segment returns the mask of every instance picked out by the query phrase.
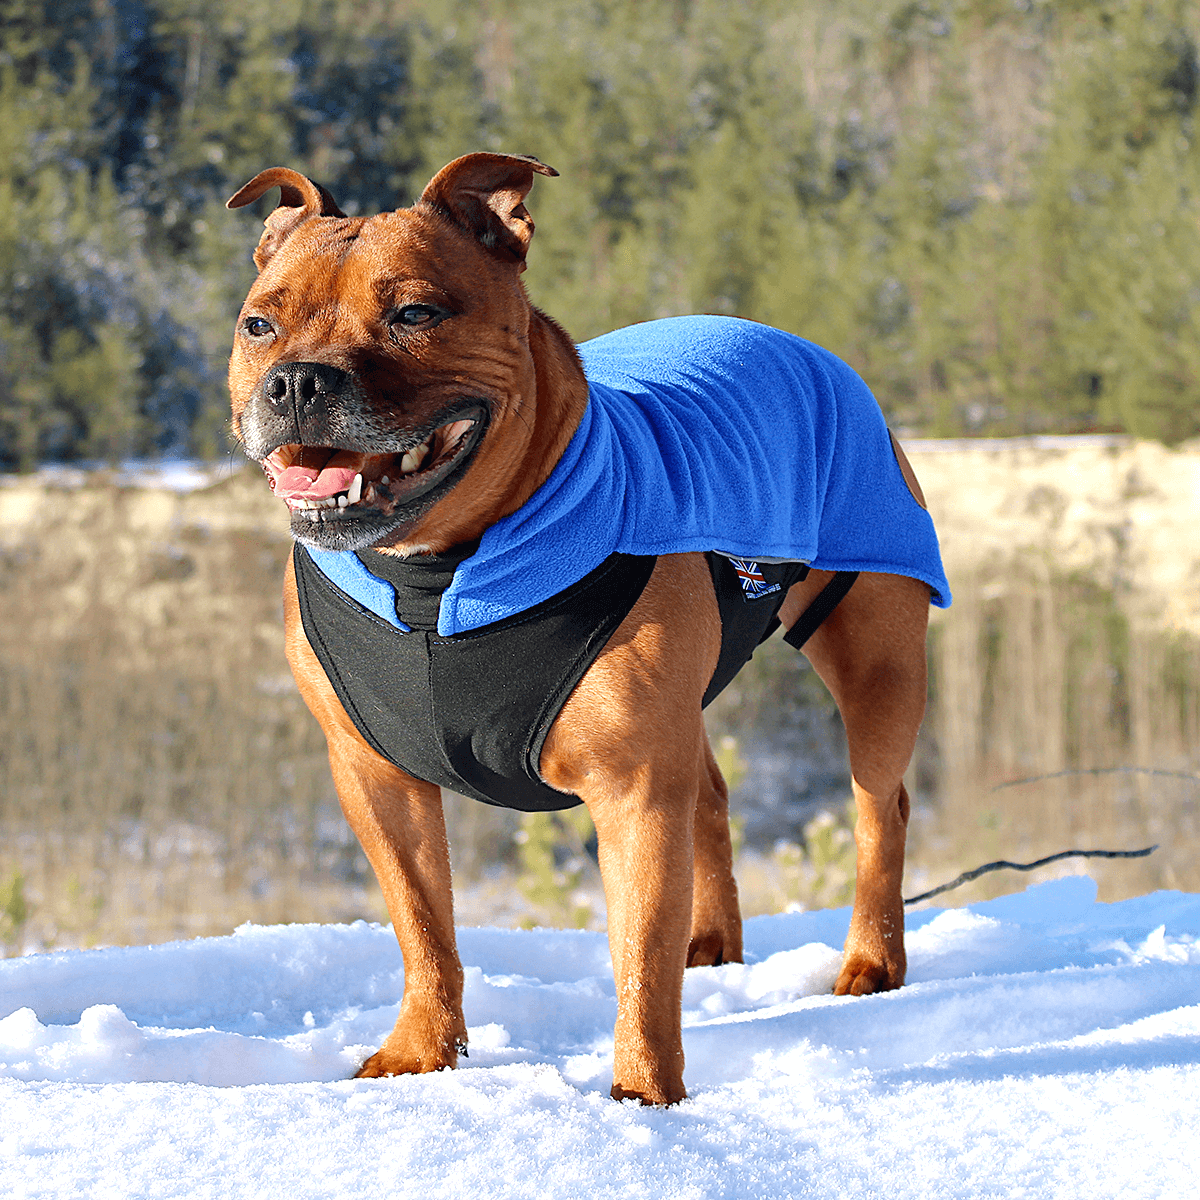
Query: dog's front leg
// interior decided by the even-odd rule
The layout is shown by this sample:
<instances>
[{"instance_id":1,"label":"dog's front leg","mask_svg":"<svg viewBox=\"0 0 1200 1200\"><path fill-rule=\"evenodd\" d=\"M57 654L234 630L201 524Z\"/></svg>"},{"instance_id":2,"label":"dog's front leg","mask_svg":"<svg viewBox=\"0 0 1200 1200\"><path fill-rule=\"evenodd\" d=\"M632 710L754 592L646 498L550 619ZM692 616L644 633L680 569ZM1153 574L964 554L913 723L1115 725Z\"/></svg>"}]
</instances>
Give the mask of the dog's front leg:
<instances>
[{"instance_id":1,"label":"dog's front leg","mask_svg":"<svg viewBox=\"0 0 1200 1200\"><path fill-rule=\"evenodd\" d=\"M456 949L450 864L440 792L436 786L413 778L381 757L362 739L335 694L305 636L299 612L293 571L290 562L283 590L287 655L302 696L325 732L334 782L345 817L359 840L380 884L404 960L405 984L399 1020L379 1051L367 1059L358 1074L361 1078L424 1072L455 1066L459 1050L466 1046L466 1027L462 1007L463 973Z\"/></svg>"},{"instance_id":2,"label":"dog's front leg","mask_svg":"<svg viewBox=\"0 0 1200 1200\"><path fill-rule=\"evenodd\" d=\"M413 779L384 761L367 746L347 739L330 737L330 759L335 784L345 817L359 840L379 882L403 956L405 975L401 1010L395 1026L381 1048L362 1065L358 1077L374 1077L432 1071L456 1065L458 1052L466 1046L467 1034L462 1005L463 975L456 948L449 857L440 792L436 786Z\"/></svg>"},{"instance_id":3,"label":"dog's front leg","mask_svg":"<svg viewBox=\"0 0 1200 1200\"><path fill-rule=\"evenodd\" d=\"M596 825L618 1004L615 1032L613 1097L666 1105L684 1099L681 1013L682 984L692 926L694 825L700 791L719 810L721 798L708 795L716 785L707 775L708 762L700 703L719 653L720 625L707 567L701 555L663 556L638 602L561 710L543 747L539 769L549 784L583 798ZM711 852L712 832L704 830L704 860L721 857ZM737 911L728 922L731 947Z\"/></svg>"},{"instance_id":4,"label":"dog's front leg","mask_svg":"<svg viewBox=\"0 0 1200 1200\"><path fill-rule=\"evenodd\" d=\"M600 785L583 789L597 831L600 865L608 912L608 933L618 1005L614 1039L613 1098L633 1098L649 1104L671 1104L685 1098L681 1025L682 984L691 927L693 846L692 826L698 783L695 769L701 749L697 746L689 759L642 764L634 779L595 781Z\"/></svg>"}]
</instances>

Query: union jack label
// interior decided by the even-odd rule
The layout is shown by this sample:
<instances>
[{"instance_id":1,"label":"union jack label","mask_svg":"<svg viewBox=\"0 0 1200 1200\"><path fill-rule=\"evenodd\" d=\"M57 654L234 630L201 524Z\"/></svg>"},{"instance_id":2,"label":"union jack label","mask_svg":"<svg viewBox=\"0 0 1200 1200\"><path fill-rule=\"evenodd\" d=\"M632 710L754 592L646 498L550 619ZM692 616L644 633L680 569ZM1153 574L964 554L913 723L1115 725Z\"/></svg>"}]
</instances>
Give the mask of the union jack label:
<instances>
[{"instance_id":1,"label":"union jack label","mask_svg":"<svg viewBox=\"0 0 1200 1200\"><path fill-rule=\"evenodd\" d=\"M745 599L757 599L780 590L780 583L769 584L763 575L757 562L730 556L729 560L735 571L741 584Z\"/></svg>"}]
</instances>

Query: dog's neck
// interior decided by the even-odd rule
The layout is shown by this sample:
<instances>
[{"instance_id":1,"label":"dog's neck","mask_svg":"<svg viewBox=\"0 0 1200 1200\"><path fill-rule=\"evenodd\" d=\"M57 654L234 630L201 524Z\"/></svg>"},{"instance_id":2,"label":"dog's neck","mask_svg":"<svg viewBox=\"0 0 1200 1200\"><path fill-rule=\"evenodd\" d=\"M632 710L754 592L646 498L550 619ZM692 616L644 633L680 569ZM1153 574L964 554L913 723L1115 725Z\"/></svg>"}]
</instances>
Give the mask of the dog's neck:
<instances>
[{"instance_id":1,"label":"dog's neck","mask_svg":"<svg viewBox=\"0 0 1200 1200\"><path fill-rule=\"evenodd\" d=\"M519 476L521 484L499 516L506 516L520 508L547 479L565 451L582 418L588 402L588 385L575 344L560 325L537 308L532 308L529 331L530 347L535 368L537 399L534 428L523 470Z\"/></svg>"}]
</instances>

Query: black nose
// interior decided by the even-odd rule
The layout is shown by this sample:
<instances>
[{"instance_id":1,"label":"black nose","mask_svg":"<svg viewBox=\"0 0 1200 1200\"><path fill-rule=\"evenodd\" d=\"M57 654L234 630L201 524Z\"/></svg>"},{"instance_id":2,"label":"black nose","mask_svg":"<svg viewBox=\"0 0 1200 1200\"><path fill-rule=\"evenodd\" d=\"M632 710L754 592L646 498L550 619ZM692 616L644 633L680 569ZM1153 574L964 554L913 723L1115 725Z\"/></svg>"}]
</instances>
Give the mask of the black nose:
<instances>
[{"instance_id":1,"label":"black nose","mask_svg":"<svg viewBox=\"0 0 1200 1200\"><path fill-rule=\"evenodd\" d=\"M315 414L327 405L328 399L341 393L348 379L347 372L324 364L307 362L294 362L276 365L262 378L261 389L263 399L272 411L281 415L294 414L298 421Z\"/></svg>"}]
</instances>

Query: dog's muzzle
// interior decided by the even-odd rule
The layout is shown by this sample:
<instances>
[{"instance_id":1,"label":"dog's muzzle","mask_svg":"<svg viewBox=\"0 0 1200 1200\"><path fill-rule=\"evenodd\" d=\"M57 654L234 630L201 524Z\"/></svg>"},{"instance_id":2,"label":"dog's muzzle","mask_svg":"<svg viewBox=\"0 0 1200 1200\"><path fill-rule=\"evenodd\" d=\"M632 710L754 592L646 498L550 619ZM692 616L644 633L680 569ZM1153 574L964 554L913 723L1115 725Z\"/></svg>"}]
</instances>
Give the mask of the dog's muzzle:
<instances>
[{"instance_id":1,"label":"dog's muzzle","mask_svg":"<svg viewBox=\"0 0 1200 1200\"><path fill-rule=\"evenodd\" d=\"M297 436L293 440L300 443L319 443L327 433L330 417L330 400L354 389L349 374L338 368L317 362L290 362L276 365L264 375L259 388L262 403L270 413L283 418L291 416Z\"/></svg>"}]
</instances>

